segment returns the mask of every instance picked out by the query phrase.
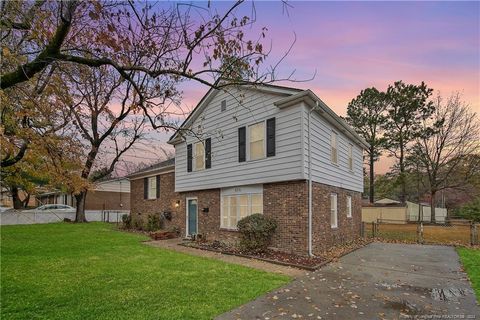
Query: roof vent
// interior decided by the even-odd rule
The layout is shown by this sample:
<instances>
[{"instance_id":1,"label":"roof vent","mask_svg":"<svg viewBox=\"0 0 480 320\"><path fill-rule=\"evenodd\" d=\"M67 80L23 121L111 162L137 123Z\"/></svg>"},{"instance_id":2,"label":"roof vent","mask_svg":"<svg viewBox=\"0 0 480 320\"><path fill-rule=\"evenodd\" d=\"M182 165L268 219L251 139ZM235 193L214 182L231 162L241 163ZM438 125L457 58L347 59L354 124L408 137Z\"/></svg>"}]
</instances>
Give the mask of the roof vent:
<instances>
[{"instance_id":1,"label":"roof vent","mask_svg":"<svg viewBox=\"0 0 480 320\"><path fill-rule=\"evenodd\" d=\"M221 112L227 111L226 110L226 100L222 100L224 101L221 101Z\"/></svg>"}]
</instances>

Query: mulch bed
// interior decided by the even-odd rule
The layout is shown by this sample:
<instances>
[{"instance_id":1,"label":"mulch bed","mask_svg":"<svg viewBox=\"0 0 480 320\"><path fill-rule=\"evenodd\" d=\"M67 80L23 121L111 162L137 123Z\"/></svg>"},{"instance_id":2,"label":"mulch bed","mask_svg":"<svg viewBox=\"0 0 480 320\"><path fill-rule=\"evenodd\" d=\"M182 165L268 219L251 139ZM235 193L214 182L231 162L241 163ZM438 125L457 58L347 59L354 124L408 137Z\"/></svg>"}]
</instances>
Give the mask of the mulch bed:
<instances>
[{"instance_id":1,"label":"mulch bed","mask_svg":"<svg viewBox=\"0 0 480 320\"><path fill-rule=\"evenodd\" d=\"M181 245L198 249L212 251L228 255L232 255L265 261L271 263L298 268L307 270L314 271L327 264L338 259L340 257L356 250L371 242L361 239L344 245L335 247L320 255L313 257L303 256L269 249L264 252L258 253L245 252L237 248L226 245L217 241L211 242L185 242L179 245Z\"/></svg>"}]
</instances>

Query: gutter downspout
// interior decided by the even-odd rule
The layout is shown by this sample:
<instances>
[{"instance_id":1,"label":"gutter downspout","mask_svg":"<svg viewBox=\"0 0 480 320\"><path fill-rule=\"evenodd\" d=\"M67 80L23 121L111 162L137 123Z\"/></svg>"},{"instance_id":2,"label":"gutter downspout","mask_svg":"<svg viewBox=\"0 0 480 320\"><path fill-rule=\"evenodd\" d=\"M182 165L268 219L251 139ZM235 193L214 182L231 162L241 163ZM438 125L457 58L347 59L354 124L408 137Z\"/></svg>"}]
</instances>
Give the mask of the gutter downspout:
<instances>
[{"instance_id":1,"label":"gutter downspout","mask_svg":"<svg viewBox=\"0 0 480 320\"><path fill-rule=\"evenodd\" d=\"M308 114L308 172L308 253L310 257L313 257L312 240L312 228L313 230L312 221L312 214L313 216L312 207L312 199L313 195L312 180L312 170L311 159L312 161L311 152L311 113L316 110L320 109L319 106L319 102L315 100L315 107L312 107Z\"/></svg>"}]
</instances>

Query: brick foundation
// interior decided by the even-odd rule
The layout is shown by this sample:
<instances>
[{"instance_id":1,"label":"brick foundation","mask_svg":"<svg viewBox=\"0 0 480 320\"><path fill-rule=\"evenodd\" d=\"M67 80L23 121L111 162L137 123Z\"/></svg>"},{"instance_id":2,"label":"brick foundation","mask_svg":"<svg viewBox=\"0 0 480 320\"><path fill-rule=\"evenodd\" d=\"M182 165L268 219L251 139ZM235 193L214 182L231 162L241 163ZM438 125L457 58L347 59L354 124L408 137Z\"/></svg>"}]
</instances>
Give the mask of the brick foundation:
<instances>
[{"instance_id":1,"label":"brick foundation","mask_svg":"<svg viewBox=\"0 0 480 320\"><path fill-rule=\"evenodd\" d=\"M178 226L181 231L181 235L185 237L186 215L186 197L194 197L198 198L198 232L209 240L219 240L229 242L238 242L239 233L220 229L220 189L213 189L178 193L174 192L174 172L161 175L160 182L161 190L159 199L149 200L143 199L143 179L131 180L131 212L133 218L146 220L149 214L167 211L172 212L172 221L166 221L165 227ZM313 254L322 252L334 245L353 240L360 236L361 220L361 193L317 183L313 183ZM274 217L277 221L278 227L272 242L272 247L284 251L307 255L308 251L308 183L304 180L265 184L263 186L264 215ZM330 193L337 193L338 213L338 228L332 229L330 225ZM347 218L346 209L347 195L352 196L352 218ZM179 207L174 206L179 200ZM208 213L203 209L208 207Z\"/></svg>"}]
</instances>

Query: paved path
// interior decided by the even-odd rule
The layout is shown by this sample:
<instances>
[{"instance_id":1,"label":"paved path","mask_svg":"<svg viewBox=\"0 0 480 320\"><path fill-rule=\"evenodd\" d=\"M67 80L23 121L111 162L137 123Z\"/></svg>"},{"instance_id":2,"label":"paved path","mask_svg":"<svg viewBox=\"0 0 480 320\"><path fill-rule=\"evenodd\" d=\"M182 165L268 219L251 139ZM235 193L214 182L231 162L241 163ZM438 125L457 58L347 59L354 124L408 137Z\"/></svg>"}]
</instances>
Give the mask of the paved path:
<instances>
[{"instance_id":1,"label":"paved path","mask_svg":"<svg viewBox=\"0 0 480 320\"><path fill-rule=\"evenodd\" d=\"M145 242L146 244L167 249L185 253L193 255L211 258L221 260L225 262L242 265L269 272L272 272L282 274L297 278L305 275L306 271L295 268L273 264L258 260L223 254L210 251L203 250L177 245L182 242L178 239L172 239L168 240L162 240Z\"/></svg>"},{"instance_id":2,"label":"paved path","mask_svg":"<svg viewBox=\"0 0 480 320\"><path fill-rule=\"evenodd\" d=\"M355 319L480 319L480 310L476 303L474 294L466 275L461 270L458 256L453 247L437 246L372 243L317 271L300 278L283 287L221 316L216 319L333 319L345 320Z\"/></svg>"}]
</instances>

